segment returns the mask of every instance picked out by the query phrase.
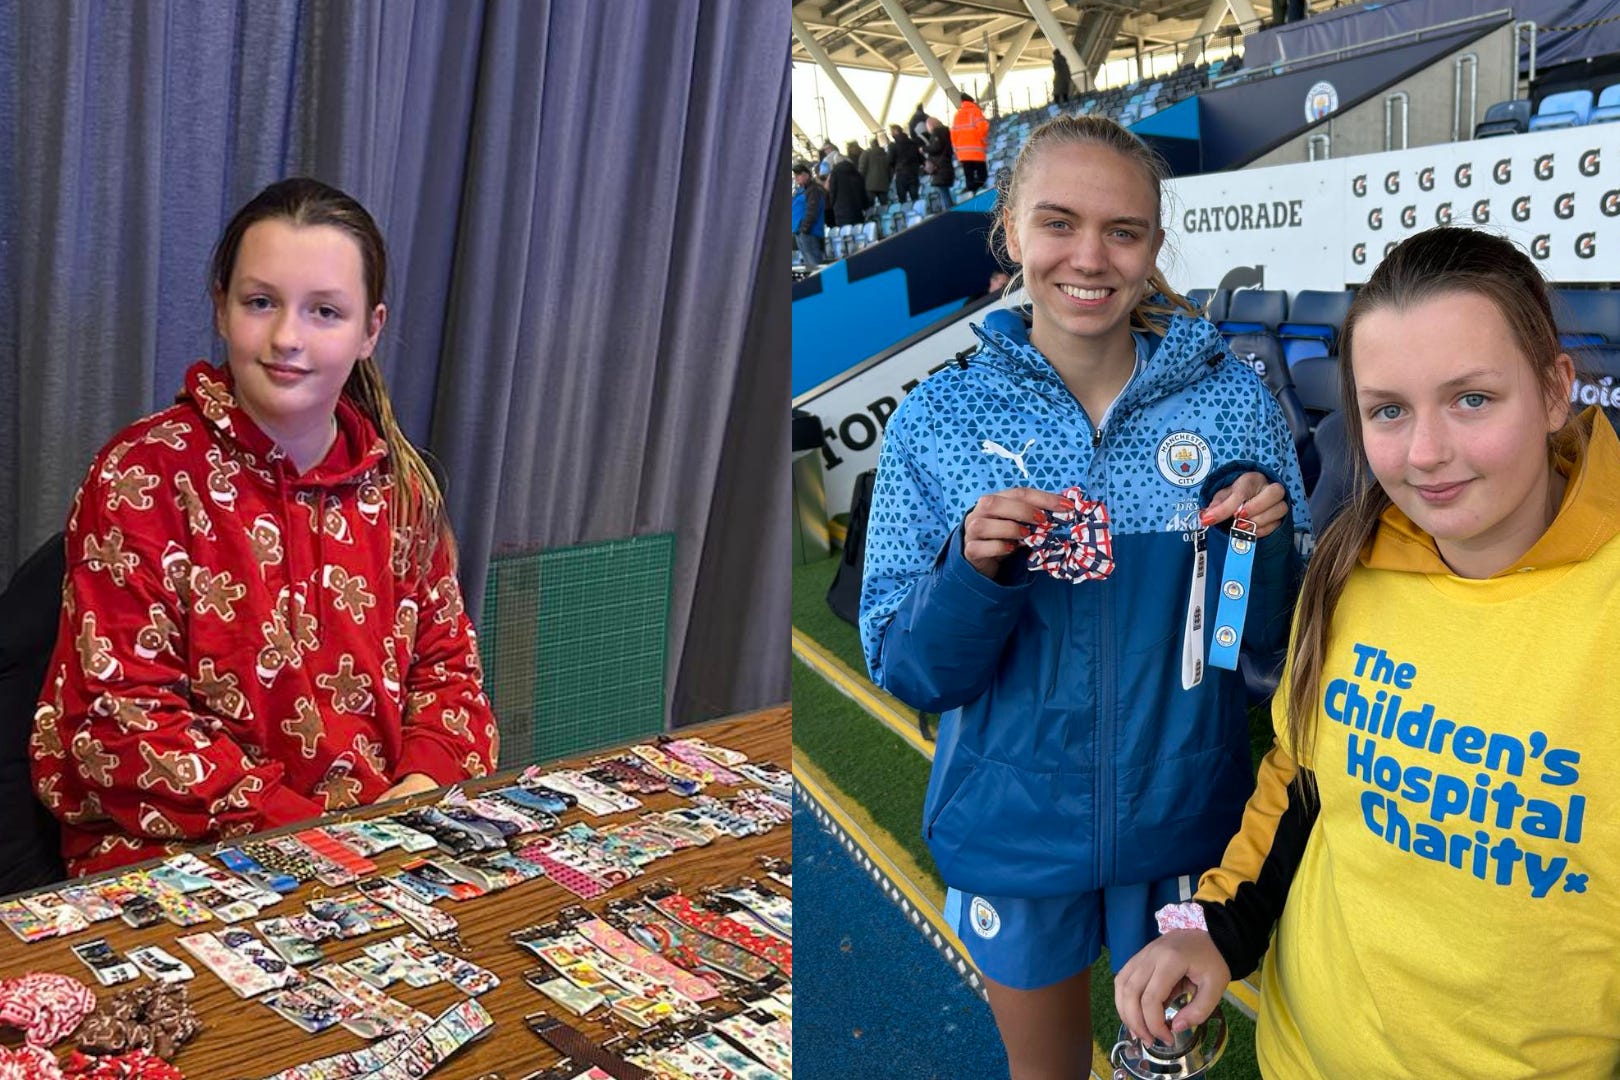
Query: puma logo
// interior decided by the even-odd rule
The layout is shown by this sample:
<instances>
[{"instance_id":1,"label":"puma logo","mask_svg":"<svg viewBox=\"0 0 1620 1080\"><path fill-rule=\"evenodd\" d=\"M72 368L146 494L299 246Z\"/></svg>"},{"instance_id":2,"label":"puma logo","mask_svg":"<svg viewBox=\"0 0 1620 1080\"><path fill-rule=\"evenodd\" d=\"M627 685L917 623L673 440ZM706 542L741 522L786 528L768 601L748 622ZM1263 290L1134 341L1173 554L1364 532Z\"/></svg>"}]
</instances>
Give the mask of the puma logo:
<instances>
[{"instance_id":1,"label":"puma logo","mask_svg":"<svg viewBox=\"0 0 1620 1080\"><path fill-rule=\"evenodd\" d=\"M1030 474L1025 464L1024 457L1035 442L1036 438L1029 438L1018 452L1014 452L994 441L986 439L981 442L981 451L1011 460L1018 468L1025 479L1030 479Z\"/></svg>"}]
</instances>

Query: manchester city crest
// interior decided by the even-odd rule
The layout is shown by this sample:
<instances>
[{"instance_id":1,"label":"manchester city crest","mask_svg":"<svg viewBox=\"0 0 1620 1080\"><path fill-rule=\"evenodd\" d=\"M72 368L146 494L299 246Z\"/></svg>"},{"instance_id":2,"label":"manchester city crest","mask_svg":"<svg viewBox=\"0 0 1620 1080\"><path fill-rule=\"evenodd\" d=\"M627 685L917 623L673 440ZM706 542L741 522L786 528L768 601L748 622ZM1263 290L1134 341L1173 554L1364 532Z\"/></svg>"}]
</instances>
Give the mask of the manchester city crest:
<instances>
[{"instance_id":1,"label":"manchester city crest","mask_svg":"<svg viewBox=\"0 0 1620 1080\"><path fill-rule=\"evenodd\" d=\"M990 939L996 936L1000 928L1000 920L999 915L990 903L981 897L975 896L970 906L970 918L973 930L982 938Z\"/></svg>"},{"instance_id":2,"label":"manchester city crest","mask_svg":"<svg viewBox=\"0 0 1620 1080\"><path fill-rule=\"evenodd\" d=\"M1172 484L1183 487L1188 487L1201 483L1208 474L1212 466L1212 454L1208 443L1196 433L1179 431L1168 435L1159 444L1157 452L1157 467L1162 476Z\"/></svg>"}]
</instances>

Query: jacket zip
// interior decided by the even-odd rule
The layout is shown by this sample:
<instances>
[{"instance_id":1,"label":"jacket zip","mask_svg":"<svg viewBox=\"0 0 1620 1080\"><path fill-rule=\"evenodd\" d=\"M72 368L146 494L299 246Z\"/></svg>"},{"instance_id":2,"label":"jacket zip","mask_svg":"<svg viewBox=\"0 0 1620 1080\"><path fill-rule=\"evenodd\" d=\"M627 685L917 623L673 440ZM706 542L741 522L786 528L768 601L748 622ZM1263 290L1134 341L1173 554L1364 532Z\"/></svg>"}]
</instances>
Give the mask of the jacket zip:
<instances>
[{"instance_id":1,"label":"jacket zip","mask_svg":"<svg viewBox=\"0 0 1620 1080\"><path fill-rule=\"evenodd\" d=\"M1094 789L1096 794L1095 819L1097 826L1096 853L1096 887L1100 889L1107 880L1105 869L1111 862L1113 842L1113 823L1111 811L1112 787L1114 696L1114 663L1112 647L1114 632L1114 614L1110 582L1098 582L1100 607L1099 679L1096 699L1098 712ZM1100 443L1102 428L1097 428L1096 441Z\"/></svg>"}]
</instances>

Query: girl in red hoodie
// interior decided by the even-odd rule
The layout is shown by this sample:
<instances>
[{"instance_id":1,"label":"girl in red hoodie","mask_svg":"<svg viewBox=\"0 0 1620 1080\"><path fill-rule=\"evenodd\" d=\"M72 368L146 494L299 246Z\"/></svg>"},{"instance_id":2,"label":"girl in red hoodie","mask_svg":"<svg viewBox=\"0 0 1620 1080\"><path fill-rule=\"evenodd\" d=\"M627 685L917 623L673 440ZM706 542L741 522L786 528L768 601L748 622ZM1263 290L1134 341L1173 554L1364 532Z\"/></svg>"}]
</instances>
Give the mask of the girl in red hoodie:
<instances>
[{"instance_id":1,"label":"girl in red hoodie","mask_svg":"<svg viewBox=\"0 0 1620 1080\"><path fill-rule=\"evenodd\" d=\"M180 843L237 836L482 775L495 767L498 729L484 693L476 644L457 583L455 549L434 477L393 418L374 354L385 320L386 253L377 224L353 198L318 181L298 178L272 184L235 214L215 250L210 274L217 326L226 344L226 365L194 364L176 405L127 427L98 455L75 499L67 530L68 572L59 634L31 741L37 795L62 822L63 854L70 870L82 874L162 854Z\"/></svg>"}]
</instances>

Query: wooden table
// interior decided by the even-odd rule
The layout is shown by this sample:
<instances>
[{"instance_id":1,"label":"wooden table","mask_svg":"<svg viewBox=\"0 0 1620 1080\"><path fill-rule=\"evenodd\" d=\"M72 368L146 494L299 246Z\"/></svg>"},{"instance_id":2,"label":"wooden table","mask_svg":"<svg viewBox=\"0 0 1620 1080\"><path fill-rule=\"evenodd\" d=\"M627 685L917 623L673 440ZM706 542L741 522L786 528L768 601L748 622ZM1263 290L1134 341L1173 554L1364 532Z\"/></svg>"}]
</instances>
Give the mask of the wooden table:
<instances>
[{"instance_id":1,"label":"wooden table","mask_svg":"<svg viewBox=\"0 0 1620 1080\"><path fill-rule=\"evenodd\" d=\"M145 979L115 988L100 987L69 946L103 935L121 955L140 945L156 944L193 966L197 976L187 985L204 1030L173 1059L190 1080L256 1080L302 1062L361 1048L366 1043L339 1026L311 1036L255 1001L242 999L174 941L178 935L221 927L217 921L185 930L166 922L139 931L113 919L76 934L27 945L0 930L0 977L14 977L33 970L66 973L89 984L104 1001L116 990L141 985ZM467 1079L494 1072L509 1080L561 1061L560 1056L522 1023L524 1015L541 1010L553 1013L600 1042L614 1034L607 1024L570 1015L524 982L521 973L538 965L536 957L507 939L510 931L554 919L563 908L583 902L551 881L541 878L489 896L461 903L441 900L436 906L457 916L470 959L498 974L502 982L479 998L497 1024L482 1040L458 1053L434 1075ZM651 864L644 874L583 905L599 914L609 900L631 896L649 881L668 877L688 892L750 876L764 880L757 856L791 857L791 828L786 825L743 840L727 836ZM780 707L679 730L789 769L791 709ZM447 982L417 989L398 981L386 992L432 1016L465 997ZM345 961L360 955L362 947L409 931L406 927L322 945L327 961ZM310 883L263 912L264 919L299 912L317 884ZM685 800L664 792L641 797L646 810L672 809ZM596 819L575 808L562 820L615 824L633 819L640 811ZM395 849L374 858L383 873L408 857ZM510 782L511 772L464 786L471 792ZM378 809L381 813L433 801L430 794ZM601 752L555 763L559 767L606 753ZM724 796L732 789L712 784L709 793ZM71 1037L57 1048L63 1054L73 1045Z\"/></svg>"}]
</instances>

